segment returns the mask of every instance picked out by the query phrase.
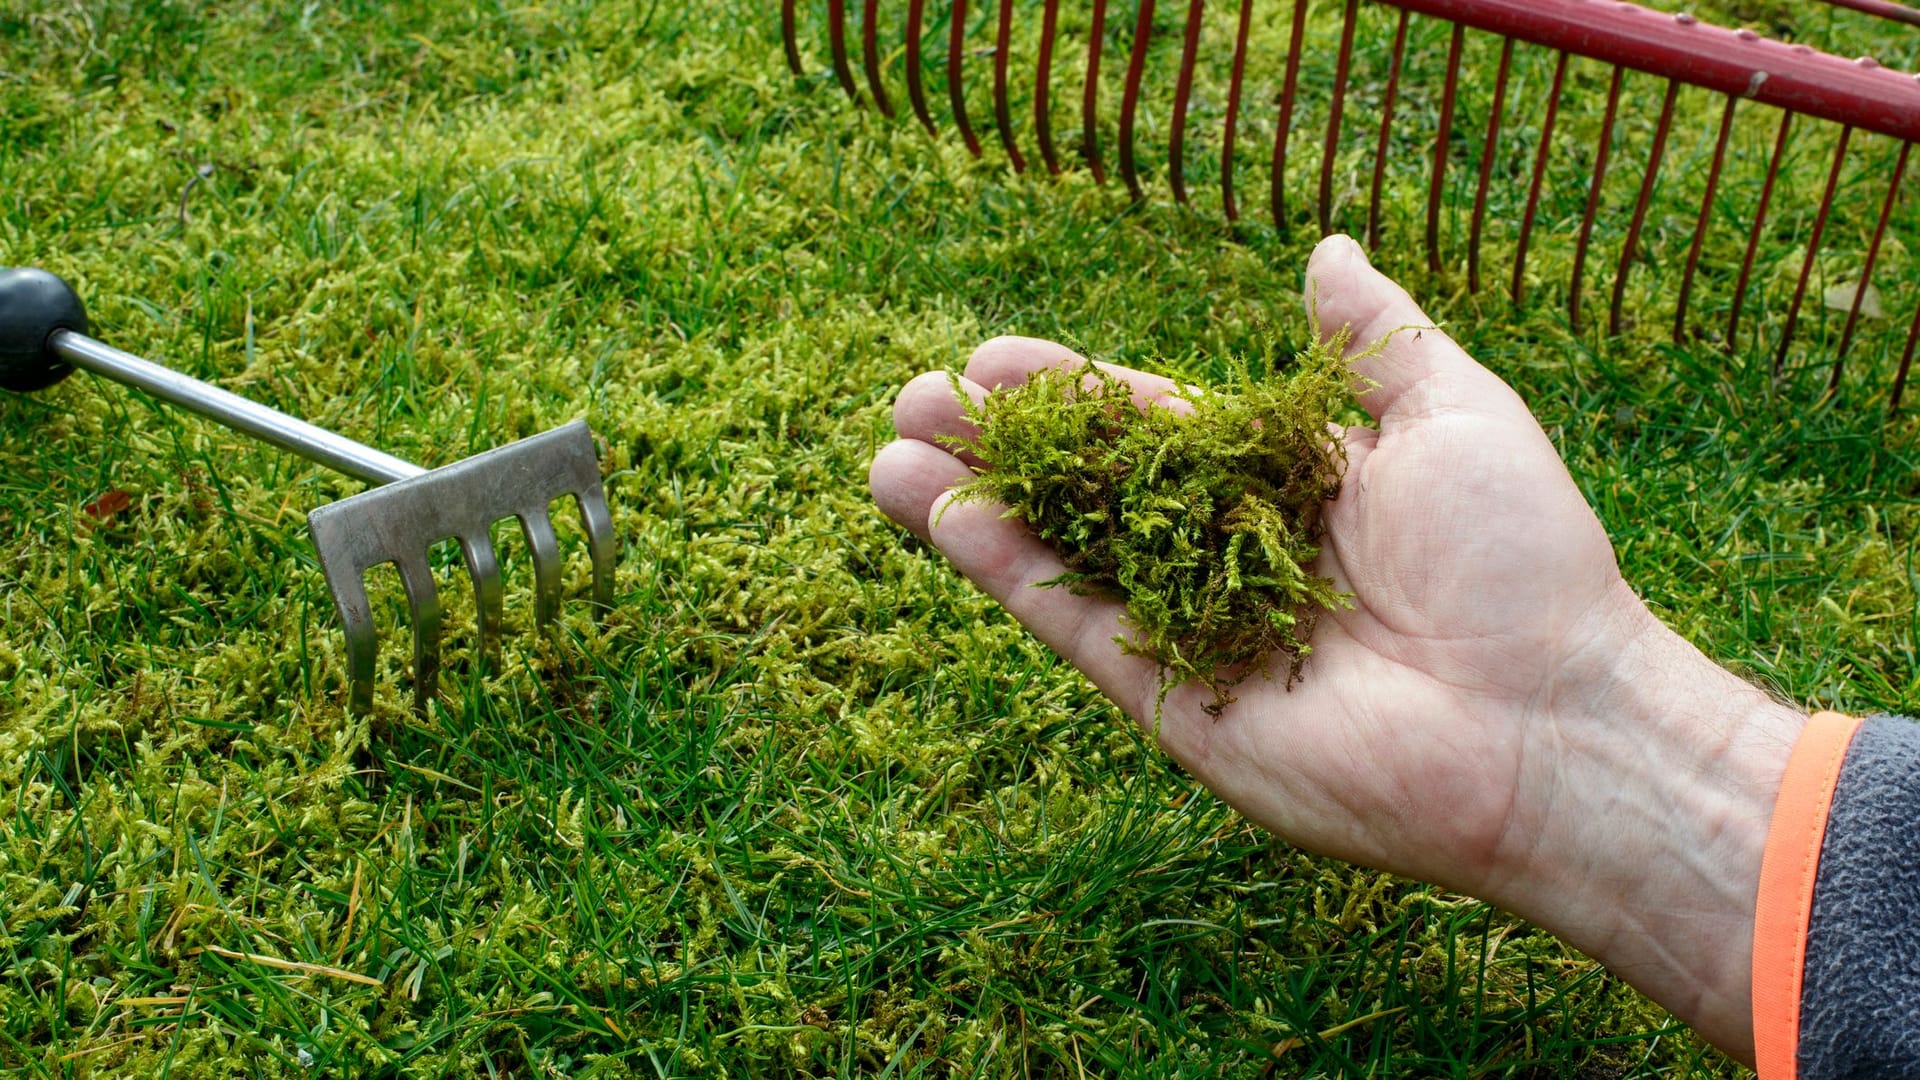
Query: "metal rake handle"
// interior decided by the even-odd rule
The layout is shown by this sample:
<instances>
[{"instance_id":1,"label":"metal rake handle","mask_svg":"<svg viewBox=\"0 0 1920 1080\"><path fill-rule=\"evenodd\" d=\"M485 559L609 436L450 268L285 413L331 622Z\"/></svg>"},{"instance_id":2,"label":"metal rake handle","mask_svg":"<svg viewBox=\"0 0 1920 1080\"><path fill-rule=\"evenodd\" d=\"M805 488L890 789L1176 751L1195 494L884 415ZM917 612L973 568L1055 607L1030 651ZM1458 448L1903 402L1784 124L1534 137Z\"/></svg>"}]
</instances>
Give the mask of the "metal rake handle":
<instances>
[{"instance_id":1,"label":"metal rake handle","mask_svg":"<svg viewBox=\"0 0 1920 1080\"><path fill-rule=\"evenodd\" d=\"M78 367L143 392L342 473L377 485L422 475L425 469L89 337L85 310L69 285L54 274L34 268L0 269L0 388L28 393L56 384Z\"/></svg>"}]
</instances>

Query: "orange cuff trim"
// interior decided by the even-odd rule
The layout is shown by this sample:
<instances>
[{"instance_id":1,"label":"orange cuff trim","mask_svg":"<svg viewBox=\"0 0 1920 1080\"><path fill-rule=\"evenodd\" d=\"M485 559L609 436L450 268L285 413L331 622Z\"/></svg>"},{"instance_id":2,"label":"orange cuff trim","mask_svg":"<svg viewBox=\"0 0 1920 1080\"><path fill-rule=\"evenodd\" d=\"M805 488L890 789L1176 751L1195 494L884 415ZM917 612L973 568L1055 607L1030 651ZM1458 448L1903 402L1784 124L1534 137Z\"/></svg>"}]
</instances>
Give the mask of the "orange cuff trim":
<instances>
[{"instance_id":1,"label":"orange cuff trim","mask_svg":"<svg viewBox=\"0 0 1920 1080\"><path fill-rule=\"evenodd\" d=\"M1756 907L1752 964L1752 991L1755 1053L1759 1080L1795 1080L1805 948L1818 866L1831 803L1848 747L1862 721L1829 711L1814 715L1793 747L1775 805L1764 849Z\"/></svg>"}]
</instances>

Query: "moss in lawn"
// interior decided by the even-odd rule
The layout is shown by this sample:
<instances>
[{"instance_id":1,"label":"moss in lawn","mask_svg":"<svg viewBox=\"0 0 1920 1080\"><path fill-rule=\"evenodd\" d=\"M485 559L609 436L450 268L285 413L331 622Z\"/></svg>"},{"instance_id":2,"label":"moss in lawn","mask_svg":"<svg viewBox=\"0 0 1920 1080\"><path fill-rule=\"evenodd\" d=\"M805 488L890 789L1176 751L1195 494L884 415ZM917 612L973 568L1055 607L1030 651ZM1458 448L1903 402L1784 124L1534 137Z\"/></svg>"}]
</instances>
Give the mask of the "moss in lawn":
<instances>
[{"instance_id":1,"label":"moss in lawn","mask_svg":"<svg viewBox=\"0 0 1920 1080\"><path fill-rule=\"evenodd\" d=\"M1233 700L1230 687L1274 658L1285 667L1288 687L1299 677L1319 613L1351 606L1351 597L1310 569L1319 553L1322 505L1337 495L1345 459L1343 441L1329 434L1338 406L1348 397L1345 332L1330 339L1317 339L1282 372L1277 342L1255 361L1243 361L1225 385L1176 390L1164 401L1136 408L1127 382L1092 363L1044 369L1022 384L999 388L967 409L979 435L948 441L977 455L983 467L956 500L999 503L1060 552L1067 572L1040 585L1119 597L1124 602L1128 634L1117 639L1124 651L1152 659L1163 673L1157 704L1173 686L1195 680L1211 688L1215 715Z\"/></svg>"},{"instance_id":2,"label":"moss in lawn","mask_svg":"<svg viewBox=\"0 0 1920 1080\"><path fill-rule=\"evenodd\" d=\"M446 693L430 718L411 715L397 583L376 582L388 647L375 716L344 715L338 633L301 519L359 486L82 376L38 398L0 397L0 1071L10 1076L983 1076L1733 1076L1739 1072L1585 957L1485 905L1286 849L1198 789L1069 667L871 506L862 482L900 383L1000 332L1079 338L1110 359L1215 384L1277 319L1297 338L1305 217L1285 236L1254 215L1264 139L1241 140L1249 220L1221 226L1192 125L1194 212L1066 177L1022 177L843 102L825 60L822 4L804 4L809 76L794 84L763 3L197 4L165 0L0 15L0 48L35 57L0 80L0 210L0 262L46 265L81 285L103 336L431 466L584 415L606 441L607 481L622 542L618 609L603 628L573 603L554 642L527 633L528 565L507 540L508 669L483 682L459 667L472 617L457 552L435 552L449 628ZM1379 257L1534 407L1617 543L1625 574L1674 626L1795 696L1852 711L1917 709L1910 567L1920 523L1914 421L1880 419L1904 323L1859 338L1839 398L1821 408L1816 311L1777 385L1767 357L1570 333L1559 305L1606 81L1584 66L1563 105L1523 308L1418 268L1438 81L1402 79ZM1718 113L1683 93L1662 178L1628 305L1657 313L1670 303ZM1814 140L1790 162L1749 307L1755 327L1777 328L1809 225L1784 192L1820 189L1827 163ZM1885 154L1852 166L1821 253L1836 274L1861 258ZM1752 206L1773 118L1742 108L1725 215ZM1503 141L1530 150L1551 54L1519 52ZM1710 235L1695 303L1718 319L1747 234L1735 224ZM1287 51L1287 5L1257 4L1247 88L1272 88ZM1337 54L1341 6L1313 4L1301 86L1325 87ZM1491 88L1462 78L1453 178L1472 176ZM1661 89L1630 76L1618 158L1644 154ZM1489 193L1488 266L1520 216L1528 160ZM1890 243L1876 272L1890 312L1912 311L1913 255ZM1594 250L1617 251L1636 175L1615 168ZM1357 60L1384 71L1392 11L1364 4ZM1444 71L1445 26L1413 22L1407 71ZM1225 78L1215 53L1197 71L1193 115L1218 116ZM1843 36L1899 65L1914 46L1854 21ZM1354 189L1371 134L1343 146L1335 193ZM227 952L355 972L378 986L226 956ZM1444 225L1457 239L1475 192L1450 183ZM103 528L84 509L113 489L133 504ZM1295 178L1318 176L1307 97ZM1499 41L1472 34L1465 69L1488 71ZM1772 6L1770 19L1842 20L1828 8ZM577 536L566 537L571 583L586 576ZM1377 103L1384 81L1367 75L1350 101ZM1143 147L1168 113L1141 108Z\"/></svg>"}]
</instances>

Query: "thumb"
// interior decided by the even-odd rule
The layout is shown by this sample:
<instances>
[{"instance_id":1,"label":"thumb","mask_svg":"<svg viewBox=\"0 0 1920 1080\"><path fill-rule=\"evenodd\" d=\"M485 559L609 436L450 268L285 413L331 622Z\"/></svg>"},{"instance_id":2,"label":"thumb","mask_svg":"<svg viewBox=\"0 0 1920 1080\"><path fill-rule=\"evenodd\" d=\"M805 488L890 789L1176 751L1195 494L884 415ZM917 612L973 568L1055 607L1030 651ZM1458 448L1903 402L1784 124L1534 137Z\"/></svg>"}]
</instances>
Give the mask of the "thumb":
<instances>
[{"instance_id":1,"label":"thumb","mask_svg":"<svg viewBox=\"0 0 1920 1080\"><path fill-rule=\"evenodd\" d=\"M1352 369L1375 384L1358 398L1362 407L1385 429L1399 416L1430 412L1437 407L1484 407L1496 401L1520 402L1499 378L1480 365L1439 329L1402 287L1372 267L1360 245L1347 235L1331 235L1322 240L1311 255L1306 272L1305 299L1319 335L1329 338L1344 328L1352 334L1347 349Z\"/></svg>"}]
</instances>

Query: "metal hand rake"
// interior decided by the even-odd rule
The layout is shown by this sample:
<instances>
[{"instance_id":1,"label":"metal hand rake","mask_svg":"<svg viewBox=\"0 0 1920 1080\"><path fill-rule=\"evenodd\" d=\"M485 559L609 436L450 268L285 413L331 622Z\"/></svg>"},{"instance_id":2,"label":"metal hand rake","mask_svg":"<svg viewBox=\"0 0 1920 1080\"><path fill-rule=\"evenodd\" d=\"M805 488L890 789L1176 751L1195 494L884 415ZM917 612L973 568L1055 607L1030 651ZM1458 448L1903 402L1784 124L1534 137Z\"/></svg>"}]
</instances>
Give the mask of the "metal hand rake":
<instances>
[{"instance_id":1,"label":"metal hand rake","mask_svg":"<svg viewBox=\"0 0 1920 1080\"><path fill-rule=\"evenodd\" d=\"M493 522L517 517L536 573L536 623L548 624L559 611L562 559L548 511L553 500L570 495L579 501L591 554L594 599L603 611L612 605L615 539L589 427L580 421L429 471L87 337L86 315L77 295L61 278L37 269L0 269L0 389L27 392L52 386L78 367L122 383L379 488L310 511L310 533L346 632L351 707L362 712L371 707L378 641L363 580L368 569L391 562L398 568L413 616L415 707L424 712L438 685L441 609L427 552L446 538L459 541L474 590L482 654L496 656L502 616L502 578L489 533Z\"/></svg>"}]
</instances>

